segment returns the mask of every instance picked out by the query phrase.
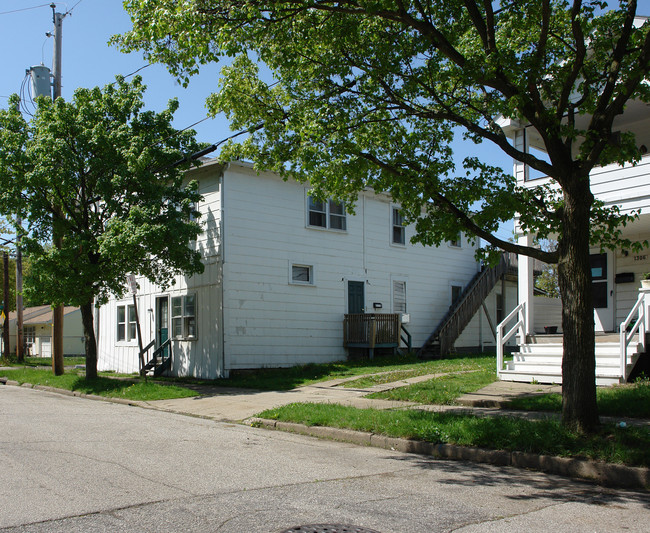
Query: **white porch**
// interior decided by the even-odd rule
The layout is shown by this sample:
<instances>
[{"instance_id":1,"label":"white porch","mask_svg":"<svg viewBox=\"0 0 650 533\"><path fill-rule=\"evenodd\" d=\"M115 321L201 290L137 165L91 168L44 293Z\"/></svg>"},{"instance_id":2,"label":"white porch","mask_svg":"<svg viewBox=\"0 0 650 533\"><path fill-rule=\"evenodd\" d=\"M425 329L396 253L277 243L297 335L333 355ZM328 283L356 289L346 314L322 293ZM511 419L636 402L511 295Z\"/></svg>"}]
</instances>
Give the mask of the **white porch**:
<instances>
[{"instance_id":1,"label":"white porch","mask_svg":"<svg viewBox=\"0 0 650 533\"><path fill-rule=\"evenodd\" d=\"M497 375L500 380L557 384L562 384L563 334L541 335L529 333L531 313L526 313L526 302L522 302L497 326ZM619 326L618 333L597 333L595 353L596 361L596 385L611 385L626 382L640 355L646 351L646 332L650 331L650 289L642 289L634 306L626 318ZM506 342L516 334L520 350L507 356L504 348Z\"/></svg>"}]
</instances>

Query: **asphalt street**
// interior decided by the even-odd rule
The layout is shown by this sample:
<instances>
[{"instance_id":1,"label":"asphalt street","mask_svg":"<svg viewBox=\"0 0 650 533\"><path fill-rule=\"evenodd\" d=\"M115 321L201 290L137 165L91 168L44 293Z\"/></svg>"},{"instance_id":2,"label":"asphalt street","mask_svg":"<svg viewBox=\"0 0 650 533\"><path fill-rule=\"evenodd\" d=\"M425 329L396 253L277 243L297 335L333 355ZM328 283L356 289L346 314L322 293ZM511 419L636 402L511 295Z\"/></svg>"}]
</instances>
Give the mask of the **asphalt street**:
<instances>
[{"instance_id":1,"label":"asphalt street","mask_svg":"<svg viewBox=\"0 0 650 533\"><path fill-rule=\"evenodd\" d=\"M112 403L95 401L18 387L0 386L0 531L57 532L134 531L153 532L279 532L304 524L348 524L385 533L452 531L472 532L557 531L586 532L647 531L650 515L649 493L609 489L558 477L514 469L441 460L283 433Z\"/></svg>"}]
</instances>

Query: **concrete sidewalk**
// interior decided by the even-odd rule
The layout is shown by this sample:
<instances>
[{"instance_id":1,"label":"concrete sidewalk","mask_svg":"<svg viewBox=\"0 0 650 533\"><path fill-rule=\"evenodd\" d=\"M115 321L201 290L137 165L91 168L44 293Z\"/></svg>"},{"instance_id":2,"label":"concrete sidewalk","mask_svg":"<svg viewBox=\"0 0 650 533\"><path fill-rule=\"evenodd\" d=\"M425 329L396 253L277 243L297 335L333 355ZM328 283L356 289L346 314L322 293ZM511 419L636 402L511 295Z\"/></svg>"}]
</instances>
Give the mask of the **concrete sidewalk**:
<instances>
[{"instance_id":1,"label":"concrete sidewalk","mask_svg":"<svg viewBox=\"0 0 650 533\"><path fill-rule=\"evenodd\" d=\"M392 409L417 408L433 411L473 411L490 414L502 408L503 404L514 397L527 396L552 392L561 392L561 387L497 381L474 393L465 395L459 399L459 406L426 406L412 402L394 401L364 398L370 393L390 390L439 377L446 374L429 374L366 388L350 388L342 386L345 382L359 379L361 376L322 382L286 391L263 391L248 389L197 386L196 390L202 394L196 397L144 402L136 402L139 406L177 413L181 413L221 421L240 422L256 415L263 411L292 403L332 403L360 408ZM541 415L519 413L530 418L536 418Z\"/></svg>"}]
</instances>

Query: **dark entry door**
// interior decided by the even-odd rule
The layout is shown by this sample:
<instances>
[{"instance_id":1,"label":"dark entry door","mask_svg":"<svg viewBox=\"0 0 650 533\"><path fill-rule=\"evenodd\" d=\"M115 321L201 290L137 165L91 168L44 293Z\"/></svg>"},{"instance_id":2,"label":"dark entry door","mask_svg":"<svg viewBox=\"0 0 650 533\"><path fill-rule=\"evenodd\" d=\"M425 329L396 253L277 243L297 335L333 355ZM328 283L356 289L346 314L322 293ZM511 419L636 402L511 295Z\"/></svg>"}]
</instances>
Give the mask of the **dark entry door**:
<instances>
[{"instance_id":1,"label":"dark entry door","mask_svg":"<svg viewBox=\"0 0 650 533\"><path fill-rule=\"evenodd\" d=\"M348 313L351 314L364 313L365 309L364 282L356 281L348 281Z\"/></svg>"},{"instance_id":2,"label":"dark entry door","mask_svg":"<svg viewBox=\"0 0 650 533\"><path fill-rule=\"evenodd\" d=\"M157 347L161 346L169 337L169 301L167 297L157 298L156 305L157 309L156 318L156 325ZM166 347L162 355L163 359L168 356L168 347Z\"/></svg>"}]
</instances>

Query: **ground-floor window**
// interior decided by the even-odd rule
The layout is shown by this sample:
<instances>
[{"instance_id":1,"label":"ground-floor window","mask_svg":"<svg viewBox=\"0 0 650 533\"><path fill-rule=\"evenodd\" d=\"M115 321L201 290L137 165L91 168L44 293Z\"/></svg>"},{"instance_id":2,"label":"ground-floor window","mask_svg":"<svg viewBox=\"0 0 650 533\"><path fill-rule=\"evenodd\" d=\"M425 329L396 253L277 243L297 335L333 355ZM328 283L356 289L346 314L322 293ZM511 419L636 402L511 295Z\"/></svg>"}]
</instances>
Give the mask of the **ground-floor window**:
<instances>
[{"instance_id":1,"label":"ground-floor window","mask_svg":"<svg viewBox=\"0 0 650 533\"><path fill-rule=\"evenodd\" d=\"M137 334L136 313L134 305L117 305L117 341L129 341L137 339Z\"/></svg>"},{"instance_id":2,"label":"ground-floor window","mask_svg":"<svg viewBox=\"0 0 650 533\"><path fill-rule=\"evenodd\" d=\"M35 341L35 326L25 326L23 332L23 334L24 342L28 344L33 344Z\"/></svg>"},{"instance_id":3,"label":"ground-floor window","mask_svg":"<svg viewBox=\"0 0 650 533\"><path fill-rule=\"evenodd\" d=\"M401 313L403 314L407 312L406 297L406 281L400 280L393 280L392 284L393 313Z\"/></svg>"},{"instance_id":4,"label":"ground-floor window","mask_svg":"<svg viewBox=\"0 0 650 533\"><path fill-rule=\"evenodd\" d=\"M171 302L172 311L171 315L172 323L172 337L177 338L190 338L194 339L197 337L196 324L196 295L192 294L190 295L176 296L172 297Z\"/></svg>"}]
</instances>

